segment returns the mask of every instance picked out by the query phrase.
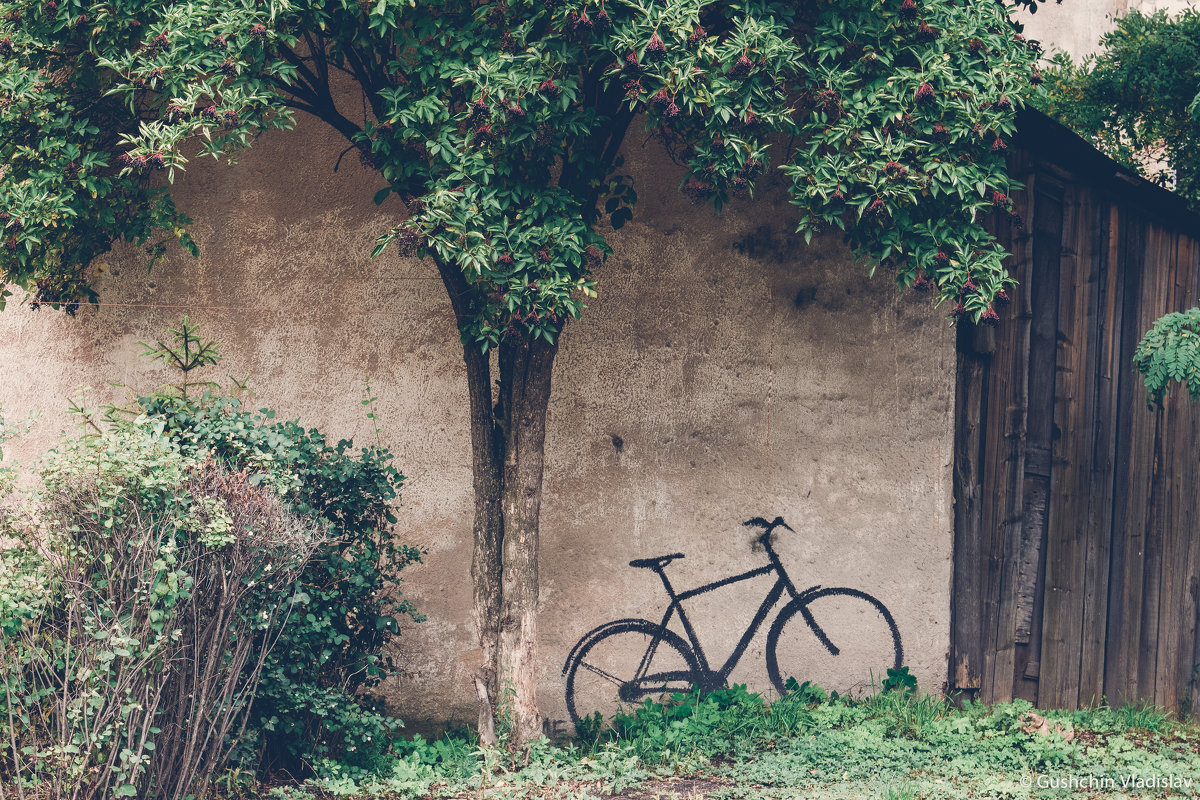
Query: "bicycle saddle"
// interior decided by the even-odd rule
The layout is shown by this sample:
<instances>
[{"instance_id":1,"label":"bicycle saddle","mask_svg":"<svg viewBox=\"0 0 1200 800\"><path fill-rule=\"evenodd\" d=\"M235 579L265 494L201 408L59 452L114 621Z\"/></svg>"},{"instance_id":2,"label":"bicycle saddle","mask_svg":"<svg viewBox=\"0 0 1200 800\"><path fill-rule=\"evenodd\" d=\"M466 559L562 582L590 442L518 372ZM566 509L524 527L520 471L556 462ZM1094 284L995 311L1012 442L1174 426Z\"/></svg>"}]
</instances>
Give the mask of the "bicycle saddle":
<instances>
[{"instance_id":1,"label":"bicycle saddle","mask_svg":"<svg viewBox=\"0 0 1200 800\"><path fill-rule=\"evenodd\" d=\"M664 567L672 561L678 559L685 558L684 554L680 553L675 553L652 558L638 559L632 560L629 564L631 567L657 569Z\"/></svg>"}]
</instances>

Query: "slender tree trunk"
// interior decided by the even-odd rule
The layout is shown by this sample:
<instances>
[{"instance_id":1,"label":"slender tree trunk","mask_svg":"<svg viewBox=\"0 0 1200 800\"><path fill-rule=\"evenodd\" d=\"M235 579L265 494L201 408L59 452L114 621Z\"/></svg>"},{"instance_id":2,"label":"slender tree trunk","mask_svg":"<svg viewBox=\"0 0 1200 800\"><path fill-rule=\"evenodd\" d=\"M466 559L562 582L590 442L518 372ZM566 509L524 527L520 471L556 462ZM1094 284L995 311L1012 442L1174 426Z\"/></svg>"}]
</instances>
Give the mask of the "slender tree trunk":
<instances>
[{"instance_id":1,"label":"slender tree trunk","mask_svg":"<svg viewBox=\"0 0 1200 800\"><path fill-rule=\"evenodd\" d=\"M481 739L486 744L495 744L495 704L499 688L496 669L496 657L500 626L502 564L503 514L501 499L503 480L501 459L503 440L493 412L490 362L477 346L463 345L470 400L470 417L474 500L473 549L471 568L476 628L482 653L481 665L474 679L480 702L478 727Z\"/></svg>"},{"instance_id":2,"label":"slender tree trunk","mask_svg":"<svg viewBox=\"0 0 1200 800\"><path fill-rule=\"evenodd\" d=\"M508 746L519 748L542 733L542 719L536 703L536 620L538 596L538 536L544 462L545 423L551 388L551 374L558 345L522 336L509 338L498 350L499 387L494 398L491 359L472 342L462 345L469 392L474 499L472 574L476 625L481 651L481 666L473 682L479 699L479 733L484 744L496 744L495 722L500 716L511 725ZM469 318L467 285L456 268L438 265L459 320Z\"/></svg>"}]
</instances>

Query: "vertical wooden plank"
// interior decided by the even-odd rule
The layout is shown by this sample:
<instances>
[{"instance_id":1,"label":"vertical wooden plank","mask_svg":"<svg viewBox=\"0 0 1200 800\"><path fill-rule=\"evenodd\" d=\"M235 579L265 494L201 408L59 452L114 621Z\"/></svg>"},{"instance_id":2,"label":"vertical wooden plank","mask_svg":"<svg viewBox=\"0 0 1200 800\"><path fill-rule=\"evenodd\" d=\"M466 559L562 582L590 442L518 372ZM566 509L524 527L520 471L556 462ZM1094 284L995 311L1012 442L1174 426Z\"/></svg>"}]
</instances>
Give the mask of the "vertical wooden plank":
<instances>
[{"instance_id":1,"label":"vertical wooden plank","mask_svg":"<svg viewBox=\"0 0 1200 800\"><path fill-rule=\"evenodd\" d=\"M1140 216L1123 207L1120 214L1118 253L1118 268L1122 281L1122 324L1120 333L1115 471L1109 602L1105 663L1105 693L1112 704L1136 701L1138 694L1138 664L1144 525L1147 496L1139 478L1139 465L1149 462L1153 439L1153 416L1146 407L1140 377L1130 368L1129 361L1141 334L1142 277L1145 267L1146 225Z\"/></svg>"},{"instance_id":2,"label":"vertical wooden plank","mask_svg":"<svg viewBox=\"0 0 1200 800\"><path fill-rule=\"evenodd\" d=\"M1186 488L1188 516L1184 528L1189 542L1187 558L1185 612L1181 620L1187 637L1180 653L1181 709L1184 713L1200 714L1200 604L1200 535L1196 532L1200 521L1200 493L1193 490L1200 480L1200 405L1189 403L1190 430L1187 439L1177 445L1182 449L1183 471ZM1189 293L1184 306L1189 307L1195 306L1200 298L1200 243L1189 237L1190 250L1189 257L1192 279Z\"/></svg>"},{"instance_id":3,"label":"vertical wooden plank","mask_svg":"<svg viewBox=\"0 0 1200 800\"><path fill-rule=\"evenodd\" d=\"M1031 265L1032 236L1027 229L1011 233L1014 246L1013 273L1020 283L1014 292L1013 318L1000 326L987 400L988 438L987 442L988 466L984 484L984 545L988 554L984 622L985 639L983 700L1000 703L1012 698L1014 665L1012 609L1021 522L1027 405L1029 336L1031 316L1031 297L1037 277ZM1029 221L1038 205L1034 198L1041 176L1031 176L1025 181L1027 189L1015 196L1017 213Z\"/></svg>"},{"instance_id":4,"label":"vertical wooden plank","mask_svg":"<svg viewBox=\"0 0 1200 800\"><path fill-rule=\"evenodd\" d=\"M1062 234L1061 278L1057 322L1057 366L1053 382L1054 406L1053 470L1046 542L1046 566L1039 703L1046 707L1073 708L1079 705L1079 681L1082 658L1082 632L1085 583L1085 544L1087 536L1087 506L1089 487L1085 475L1091 454L1092 374L1089 368L1090 326L1094 319L1091 286L1086 270L1090 260L1090 239L1082 229L1091 218L1087 191L1070 188Z\"/></svg>"},{"instance_id":5,"label":"vertical wooden plank","mask_svg":"<svg viewBox=\"0 0 1200 800\"><path fill-rule=\"evenodd\" d=\"M1170 517L1166 494L1166 448L1171 420L1171 410L1165 407L1154 412L1151 457L1141 464L1147 507L1143 545L1143 569L1141 615L1138 643L1138 698L1153 700L1157 697L1158 649L1165 533ZM1141 330L1145 331L1168 307L1174 279L1169 267L1171 236L1159 225L1151 223L1148 232L1146 269L1144 273Z\"/></svg>"},{"instance_id":6,"label":"vertical wooden plank","mask_svg":"<svg viewBox=\"0 0 1200 800\"><path fill-rule=\"evenodd\" d=\"M983 391L986 369L982 357L960 347L957 363L957 389L955 409L954 526L953 586L951 614L952 657L951 662L951 686L960 690L977 690L981 688L983 663L982 552L980 531L981 511L981 470L982 442L985 423L983 419Z\"/></svg>"},{"instance_id":7,"label":"vertical wooden plank","mask_svg":"<svg viewBox=\"0 0 1200 800\"><path fill-rule=\"evenodd\" d=\"M1096 202L1096 240L1093 251L1093 272L1097 289L1096 314L1093 349L1096 354L1094 381L1095 402L1093 444L1087 479L1091 487L1088 506L1088 536L1085 559L1085 582L1081 648L1082 652L1079 695L1081 703L1098 704L1104 695L1104 663L1111 553L1114 464L1116 437L1118 376L1125 357L1118 348L1122 305L1120 272L1117 268L1117 206L1107 202Z\"/></svg>"},{"instance_id":8,"label":"vertical wooden plank","mask_svg":"<svg viewBox=\"0 0 1200 800\"><path fill-rule=\"evenodd\" d=\"M1001 640L1014 644L1012 675L1015 696L1036 701L1041 690L1037 680L1040 670L1040 641L1031 641L1034 609L1039 607L1047 501L1051 468L1050 449L1053 432L1053 388L1059 264L1064 216L1064 186L1057 181L1047 179L1039 182L1032 219L1032 259L1033 289L1030 300L1026 451L1022 481L1023 497L1015 544L1010 544L1005 558L1016 561L1010 567L1012 590L1002 599Z\"/></svg>"},{"instance_id":9,"label":"vertical wooden plank","mask_svg":"<svg viewBox=\"0 0 1200 800\"><path fill-rule=\"evenodd\" d=\"M1169 398L1164 453L1164 468L1161 477L1164 508L1162 535L1161 589L1159 601L1155 690L1154 701L1164 708L1179 711L1186 687L1188 667L1185 662L1190 659L1194 634L1191 623L1194 618L1193 602L1189 596L1188 555L1193 534L1190 508L1195 489L1194 474L1189 475L1189 465L1195 458L1190 448L1193 414L1185 391L1175 389ZM1191 243L1175 230L1167 233L1170 282L1166 311L1177 311L1187 307L1192 282L1191 267Z\"/></svg>"}]
</instances>

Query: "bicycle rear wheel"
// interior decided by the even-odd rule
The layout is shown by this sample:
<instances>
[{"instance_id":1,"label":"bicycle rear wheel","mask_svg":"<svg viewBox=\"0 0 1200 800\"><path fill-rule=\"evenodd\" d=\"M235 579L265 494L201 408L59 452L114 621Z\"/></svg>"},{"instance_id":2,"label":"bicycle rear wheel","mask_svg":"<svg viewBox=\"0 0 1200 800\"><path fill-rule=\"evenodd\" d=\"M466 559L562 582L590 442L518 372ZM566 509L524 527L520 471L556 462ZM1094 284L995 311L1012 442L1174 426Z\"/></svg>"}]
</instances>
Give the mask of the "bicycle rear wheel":
<instances>
[{"instance_id":1,"label":"bicycle rear wheel","mask_svg":"<svg viewBox=\"0 0 1200 800\"><path fill-rule=\"evenodd\" d=\"M862 591L841 587L821 589L793 600L781 611L769 631L766 652L767 671L773 685L781 695L786 693L787 678L794 678L799 682L810 681L826 689L853 694L862 694L885 677L887 668L900 668L903 661L903 649L899 630L891 614L881 601Z\"/></svg>"},{"instance_id":2,"label":"bicycle rear wheel","mask_svg":"<svg viewBox=\"0 0 1200 800\"><path fill-rule=\"evenodd\" d=\"M566 706L573 723L598 711L607 722L619 711L627 711L647 698L689 689L699 674L699 666L691 647L676 633L648 620L630 619L612 623L588 634L575 649L572 659L566 666Z\"/></svg>"}]
</instances>

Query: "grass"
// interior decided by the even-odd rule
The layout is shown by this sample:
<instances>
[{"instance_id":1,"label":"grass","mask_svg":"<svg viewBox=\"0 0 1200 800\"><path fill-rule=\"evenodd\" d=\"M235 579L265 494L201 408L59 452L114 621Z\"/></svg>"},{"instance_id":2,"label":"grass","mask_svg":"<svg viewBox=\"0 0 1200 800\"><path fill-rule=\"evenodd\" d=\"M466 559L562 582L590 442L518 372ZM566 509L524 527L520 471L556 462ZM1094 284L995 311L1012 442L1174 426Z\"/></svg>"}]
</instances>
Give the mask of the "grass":
<instances>
[{"instance_id":1,"label":"grass","mask_svg":"<svg viewBox=\"0 0 1200 800\"><path fill-rule=\"evenodd\" d=\"M641 800L779 800L864 798L870 800L959 800L1076 797L1195 797L1200 790L1200 727L1175 721L1154 706L1107 707L1069 712L1044 712L1050 733L1038 732L1030 704L1020 701L991 707L970 703L958 706L941 697L906 691L885 691L860 701L832 696L806 684L771 705L739 686L707 694L678 695L642 706L569 742L537 741L528 752L510 754L500 748L484 748L466 735L430 741L419 738L397 742L394 753L371 773L350 773L334 764L322 765L319 777L301 785L273 788L268 793L279 800L310 798L457 798L461 800L596 800L619 797Z\"/></svg>"}]
</instances>

